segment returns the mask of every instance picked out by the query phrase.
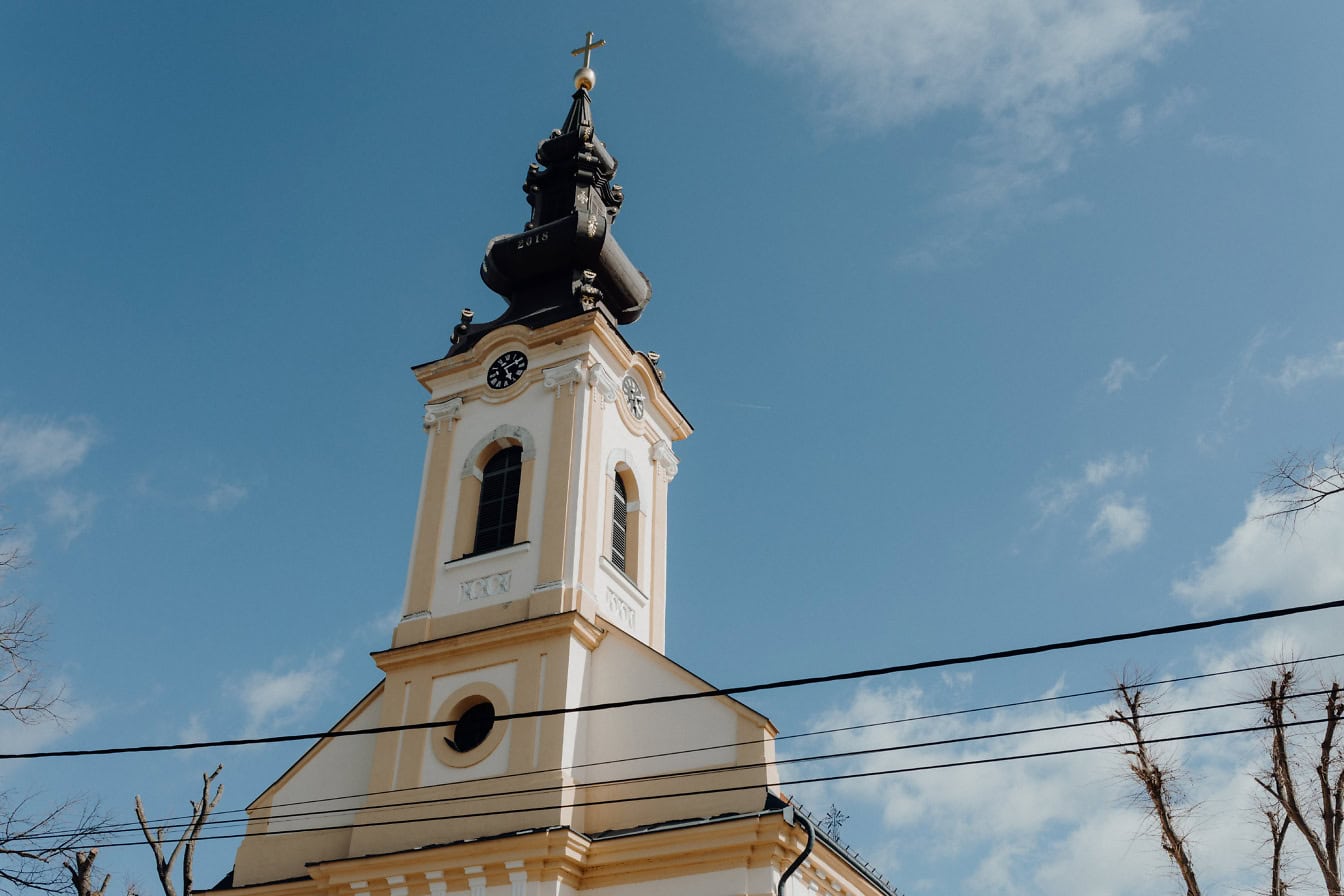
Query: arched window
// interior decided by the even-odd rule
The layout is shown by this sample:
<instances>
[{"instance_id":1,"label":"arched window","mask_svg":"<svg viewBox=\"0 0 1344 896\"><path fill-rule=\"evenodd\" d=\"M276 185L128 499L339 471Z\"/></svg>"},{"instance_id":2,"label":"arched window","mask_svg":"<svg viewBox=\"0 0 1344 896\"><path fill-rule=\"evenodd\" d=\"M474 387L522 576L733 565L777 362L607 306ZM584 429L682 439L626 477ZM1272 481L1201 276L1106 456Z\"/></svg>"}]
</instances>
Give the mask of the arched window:
<instances>
[{"instance_id":1,"label":"arched window","mask_svg":"<svg viewBox=\"0 0 1344 896\"><path fill-rule=\"evenodd\" d=\"M612 515L611 562L623 572L627 571L627 537L628 505L626 487L619 472L614 475L614 491Z\"/></svg>"},{"instance_id":2,"label":"arched window","mask_svg":"<svg viewBox=\"0 0 1344 896\"><path fill-rule=\"evenodd\" d=\"M482 553L513 545L521 479L523 449L517 445L499 451L492 457L483 470L473 553Z\"/></svg>"}]
</instances>

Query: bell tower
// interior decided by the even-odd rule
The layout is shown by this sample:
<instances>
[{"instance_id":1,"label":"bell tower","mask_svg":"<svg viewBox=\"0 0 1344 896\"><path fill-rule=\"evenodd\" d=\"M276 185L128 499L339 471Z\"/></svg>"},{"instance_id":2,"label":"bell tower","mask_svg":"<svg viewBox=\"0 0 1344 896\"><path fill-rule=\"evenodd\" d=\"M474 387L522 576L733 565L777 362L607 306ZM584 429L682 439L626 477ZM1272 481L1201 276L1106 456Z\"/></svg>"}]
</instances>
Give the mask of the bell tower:
<instances>
[{"instance_id":1,"label":"bell tower","mask_svg":"<svg viewBox=\"0 0 1344 896\"><path fill-rule=\"evenodd\" d=\"M582 886L612 886L655 864L616 833L667 824L666 846L691 875L712 848L726 867L749 855L773 869L784 835L770 720L722 694L665 656L667 496L678 467L673 445L692 429L665 391L655 355L634 351L620 330L640 316L651 296L650 284L617 244L612 228L625 196L614 180L618 163L595 133L590 94L596 79L587 56L603 43L589 34L564 123L541 142L523 185L532 212L522 231L489 240L480 274L507 307L491 321L464 310L443 358L412 368L429 396L422 415L427 443L402 613L389 648L372 655L383 679L248 808L248 828L228 883L271 896L317 895L471 896L572 896ZM745 845L732 846L709 831L683 843L678 820L738 818Z\"/></svg>"},{"instance_id":2,"label":"bell tower","mask_svg":"<svg viewBox=\"0 0 1344 896\"><path fill-rule=\"evenodd\" d=\"M445 358L413 368L429 394L424 420L428 442L403 613L392 642L395 647L574 610L592 623L601 618L661 652L664 648L667 489L678 468L672 445L692 430L664 390L656 356L632 350L618 328L637 320L652 295L649 281L626 256L611 231L625 195L614 179L618 163L595 133L589 93L596 79L586 57L596 46L590 32L570 109L561 126L540 143L523 185L532 212L522 231L489 240L480 277L508 306L495 320L477 323L471 309L464 309Z\"/></svg>"}]
</instances>

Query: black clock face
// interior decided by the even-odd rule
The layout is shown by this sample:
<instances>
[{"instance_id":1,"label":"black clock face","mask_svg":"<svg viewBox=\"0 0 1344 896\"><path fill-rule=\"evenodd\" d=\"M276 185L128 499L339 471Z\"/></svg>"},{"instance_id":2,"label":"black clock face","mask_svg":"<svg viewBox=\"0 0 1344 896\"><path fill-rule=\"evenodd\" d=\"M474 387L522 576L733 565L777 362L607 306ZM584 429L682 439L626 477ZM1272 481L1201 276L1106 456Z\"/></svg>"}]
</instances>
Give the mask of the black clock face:
<instances>
[{"instance_id":1,"label":"black clock face","mask_svg":"<svg viewBox=\"0 0 1344 896\"><path fill-rule=\"evenodd\" d=\"M622 382L623 397L628 411L637 419L642 419L644 413L645 397L639 383L633 376L627 375Z\"/></svg>"},{"instance_id":2,"label":"black clock face","mask_svg":"<svg viewBox=\"0 0 1344 896\"><path fill-rule=\"evenodd\" d=\"M487 373L487 382L490 387L496 389L503 389L517 381L526 370L528 365L528 359L522 351L512 350L500 355L490 366Z\"/></svg>"}]
</instances>

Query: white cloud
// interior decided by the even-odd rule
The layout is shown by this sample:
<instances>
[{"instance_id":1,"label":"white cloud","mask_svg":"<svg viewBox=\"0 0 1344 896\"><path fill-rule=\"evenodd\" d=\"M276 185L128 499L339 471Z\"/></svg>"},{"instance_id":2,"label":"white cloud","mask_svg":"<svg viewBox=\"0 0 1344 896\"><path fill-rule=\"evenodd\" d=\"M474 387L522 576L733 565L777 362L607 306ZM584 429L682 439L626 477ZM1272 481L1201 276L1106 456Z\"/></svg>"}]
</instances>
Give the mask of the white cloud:
<instances>
[{"instance_id":1,"label":"white cloud","mask_svg":"<svg viewBox=\"0 0 1344 896\"><path fill-rule=\"evenodd\" d=\"M0 488L8 483L50 477L68 472L82 463L95 440L94 429L88 420L75 419L62 423L44 419L19 417L0 420Z\"/></svg>"},{"instance_id":2,"label":"white cloud","mask_svg":"<svg viewBox=\"0 0 1344 896\"><path fill-rule=\"evenodd\" d=\"M1122 113L1118 130L1121 139L1130 142L1135 140L1141 135L1144 125L1144 110L1141 104L1128 105Z\"/></svg>"},{"instance_id":3,"label":"white cloud","mask_svg":"<svg viewBox=\"0 0 1344 896\"><path fill-rule=\"evenodd\" d=\"M1146 454L1127 452L1121 454L1111 454L1086 463L1078 477L1058 479L1036 489L1034 495L1040 509L1041 521L1065 513L1081 498L1090 491L1098 490L1117 479L1136 476L1146 471L1148 460Z\"/></svg>"},{"instance_id":4,"label":"white cloud","mask_svg":"<svg viewBox=\"0 0 1344 896\"><path fill-rule=\"evenodd\" d=\"M202 505L207 511L218 512L231 509L243 501L249 494L247 487L234 483L222 482L217 484L202 500Z\"/></svg>"},{"instance_id":5,"label":"white cloud","mask_svg":"<svg viewBox=\"0 0 1344 896\"><path fill-rule=\"evenodd\" d=\"M1263 516L1279 508L1271 497L1257 493L1247 505L1245 518L1225 541L1213 550L1211 558L1187 577L1173 583L1173 594L1190 604L1196 613L1207 614L1234 609L1251 597L1263 597L1277 606L1317 602L1338 598L1344 588L1344 500L1325 500L1312 515L1301 520L1291 532Z\"/></svg>"},{"instance_id":6,"label":"white cloud","mask_svg":"<svg viewBox=\"0 0 1344 896\"><path fill-rule=\"evenodd\" d=\"M1124 357L1117 357L1112 362L1101 382L1107 393L1112 394L1121 390L1129 380L1141 382L1151 379L1166 361L1167 356L1164 355L1146 368L1140 369L1131 361Z\"/></svg>"},{"instance_id":7,"label":"white cloud","mask_svg":"<svg viewBox=\"0 0 1344 896\"><path fill-rule=\"evenodd\" d=\"M77 494L64 489L57 489L47 497L45 517L48 522L62 529L62 537L67 545L88 529L92 522L94 512L99 499L91 494Z\"/></svg>"},{"instance_id":8,"label":"white cloud","mask_svg":"<svg viewBox=\"0 0 1344 896\"><path fill-rule=\"evenodd\" d=\"M1238 158L1253 154L1258 155L1268 155L1266 147L1254 138L1228 134L1210 134L1206 132L1198 132L1191 139L1191 144L1196 148L1210 155L1232 158Z\"/></svg>"},{"instance_id":9,"label":"white cloud","mask_svg":"<svg viewBox=\"0 0 1344 896\"><path fill-rule=\"evenodd\" d=\"M1123 494L1116 493L1104 500L1088 532L1088 536L1103 555L1134 549L1143 543L1150 527L1150 517L1141 499L1127 500Z\"/></svg>"},{"instance_id":10,"label":"white cloud","mask_svg":"<svg viewBox=\"0 0 1344 896\"><path fill-rule=\"evenodd\" d=\"M1126 379L1137 375L1137 370L1133 363L1122 357L1113 360L1102 381L1107 393L1113 393L1119 391L1123 386Z\"/></svg>"},{"instance_id":11,"label":"white cloud","mask_svg":"<svg viewBox=\"0 0 1344 896\"><path fill-rule=\"evenodd\" d=\"M209 740L207 730L199 713L194 713L189 716L186 725L178 732L178 742L183 743L199 743Z\"/></svg>"},{"instance_id":12,"label":"white cloud","mask_svg":"<svg viewBox=\"0 0 1344 896\"><path fill-rule=\"evenodd\" d=\"M912 771L788 789L813 808L835 803L856 816L876 815L882 829L861 835L879 844L898 843L893 854L902 858L898 884L918 879L924 863L962 875L953 890L1027 896L1119 896L1160 891L1172 874L1140 794L1125 772L1121 729L1107 724L868 755L835 762L824 773L870 772L981 760L980 765ZM1194 853L1207 892L1243 892L1264 879L1253 845L1261 840L1254 808L1257 790L1250 776L1262 754L1255 738L1217 737L1169 744L1158 748L1188 772L1189 804L1196 807L1190 826ZM845 731L814 741L791 741L791 748L811 754L871 749L1084 722L1103 718L1111 708L1105 698L1091 698ZM850 699L807 727L819 729L923 716L946 708L938 699L962 700L952 693L931 696L914 686L860 688ZM1256 724L1257 708L1246 707L1170 716L1153 723L1150 736L1176 736ZM1236 676L1187 684L1169 692L1157 708L1173 709L1247 699L1248 678ZM991 761L1005 756L1101 745L1117 748L1012 761Z\"/></svg>"},{"instance_id":13,"label":"white cloud","mask_svg":"<svg viewBox=\"0 0 1344 896\"><path fill-rule=\"evenodd\" d=\"M1286 390L1291 389L1303 383L1318 379L1344 377L1344 339L1335 343L1322 353L1310 356L1290 356L1284 360L1280 373L1272 379Z\"/></svg>"},{"instance_id":14,"label":"white cloud","mask_svg":"<svg viewBox=\"0 0 1344 896\"><path fill-rule=\"evenodd\" d=\"M228 689L241 703L246 714L246 736L254 736L266 730L297 721L314 703L334 676L334 672L343 652L336 650L324 656L311 659L302 667L276 671L255 671Z\"/></svg>"},{"instance_id":15,"label":"white cloud","mask_svg":"<svg viewBox=\"0 0 1344 896\"><path fill-rule=\"evenodd\" d=\"M1074 149L1094 138L1090 129L1078 123L1081 114L1119 95L1132 84L1141 65L1156 63L1168 48L1187 34L1186 12L1137 0L1008 0L990 4L975 0L844 0L823 4L802 0L742 0L734 5L728 27L747 52L783 63L826 94L826 102L813 106L861 128L877 129L903 125L941 113L969 111L977 116L981 128L970 144L976 156L959 201L971 205L995 205L1067 168Z\"/></svg>"},{"instance_id":16,"label":"white cloud","mask_svg":"<svg viewBox=\"0 0 1344 896\"><path fill-rule=\"evenodd\" d=\"M1132 142L1137 140L1156 125L1180 114L1200 99L1200 92L1190 87L1183 87L1170 91L1156 106L1150 114L1142 103L1131 104L1122 111L1117 128L1118 136L1126 142Z\"/></svg>"}]
</instances>

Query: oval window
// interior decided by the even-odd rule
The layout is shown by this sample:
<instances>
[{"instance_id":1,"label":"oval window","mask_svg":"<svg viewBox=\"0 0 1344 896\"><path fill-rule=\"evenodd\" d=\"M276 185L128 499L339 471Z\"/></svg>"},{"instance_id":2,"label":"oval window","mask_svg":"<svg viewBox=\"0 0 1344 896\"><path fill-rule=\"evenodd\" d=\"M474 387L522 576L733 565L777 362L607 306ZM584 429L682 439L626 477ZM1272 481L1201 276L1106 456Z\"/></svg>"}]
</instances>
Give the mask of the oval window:
<instances>
[{"instance_id":1,"label":"oval window","mask_svg":"<svg viewBox=\"0 0 1344 896\"><path fill-rule=\"evenodd\" d=\"M489 700L481 699L468 706L457 715L452 738L445 737L446 744L459 753L466 753L481 745L489 736L494 726L496 713L493 705Z\"/></svg>"}]
</instances>

